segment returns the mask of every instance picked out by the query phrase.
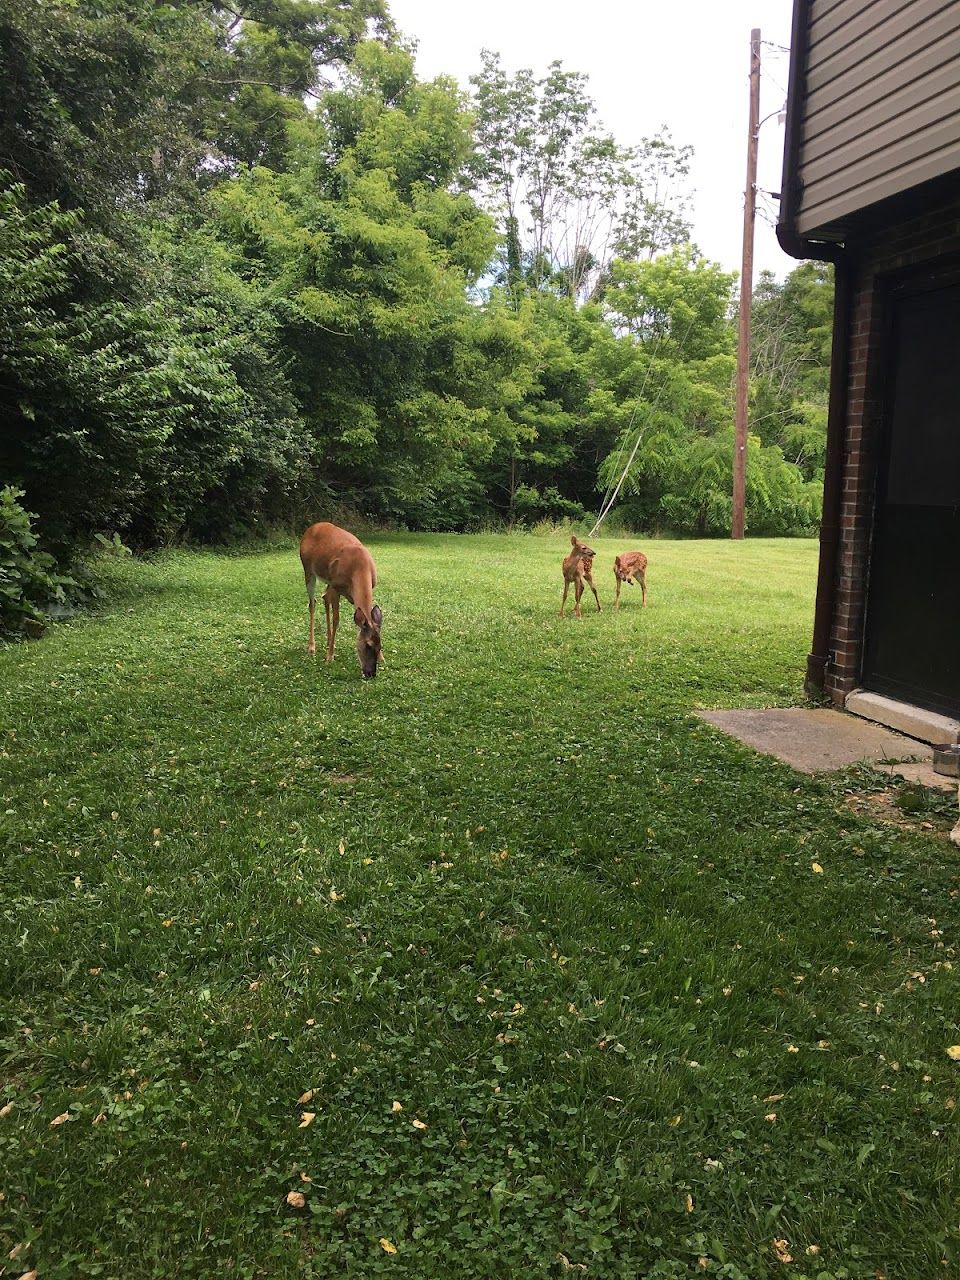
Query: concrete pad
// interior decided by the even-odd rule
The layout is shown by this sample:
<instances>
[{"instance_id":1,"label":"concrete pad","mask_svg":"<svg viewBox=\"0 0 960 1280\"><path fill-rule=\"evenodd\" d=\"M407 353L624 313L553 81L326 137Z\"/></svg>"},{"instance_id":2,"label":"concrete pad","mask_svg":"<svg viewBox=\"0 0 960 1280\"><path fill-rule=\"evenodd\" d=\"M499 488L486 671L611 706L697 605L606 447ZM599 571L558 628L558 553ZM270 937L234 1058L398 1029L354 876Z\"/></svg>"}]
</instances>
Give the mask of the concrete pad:
<instances>
[{"instance_id":1,"label":"concrete pad","mask_svg":"<svg viewBox=\"0 0 960 1280\"><path fill-rule=\"evenodd\" d=\"M756 710L698 711L702 718L761 753L772 755L800 771L808 773L838 769L858 762L905 761L931 760L931 751L924 745L871 722L828 708L771 708Z\"/></svg>"},{"instance_id":2,"label":"concrete pad","mask_svg":"<svg viewBox=\"0 0 960 1280\"><path fill-rule=\"evenodd\" d=\"M895 764L882 764L878 766L879 770L888 774L921 784L926 787L938 788L948 792L957 792L957 779L936 772L929 762L903 762Z\"/></svg>"},{"instance_id":3,"label":"concrete pad","mask_svg":"<svg viewBox=\"0 0 960 1280\"><path fill-rule=\"evenodd\" d=\"M868 690L854 690L845 699L846 710L852 714L888 727L922 741L935 745L960 742L960 721L947 716L926 710Z\"/></svg>"}]
</instances>

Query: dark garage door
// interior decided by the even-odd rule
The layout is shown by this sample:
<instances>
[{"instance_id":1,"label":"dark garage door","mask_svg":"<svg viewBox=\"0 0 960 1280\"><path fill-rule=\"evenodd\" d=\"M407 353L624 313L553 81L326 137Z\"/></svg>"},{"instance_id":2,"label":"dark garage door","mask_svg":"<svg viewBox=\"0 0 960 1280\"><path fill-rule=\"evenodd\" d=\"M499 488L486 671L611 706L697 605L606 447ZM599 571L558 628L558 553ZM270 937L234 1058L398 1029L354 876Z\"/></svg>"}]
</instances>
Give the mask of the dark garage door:
<instances>
[{"instance_id":1,"label":"dark garage door","mask_svg":"<svg viewBox=\"0 0 960 1280\"><path fill-rule=\"evenodd\" d=\"M894 295L885 408L885 435L878 481L878 498L868 589L863 678L865 687L953 717L960 715L960 286Z\"/></svg>"}]
</instances>

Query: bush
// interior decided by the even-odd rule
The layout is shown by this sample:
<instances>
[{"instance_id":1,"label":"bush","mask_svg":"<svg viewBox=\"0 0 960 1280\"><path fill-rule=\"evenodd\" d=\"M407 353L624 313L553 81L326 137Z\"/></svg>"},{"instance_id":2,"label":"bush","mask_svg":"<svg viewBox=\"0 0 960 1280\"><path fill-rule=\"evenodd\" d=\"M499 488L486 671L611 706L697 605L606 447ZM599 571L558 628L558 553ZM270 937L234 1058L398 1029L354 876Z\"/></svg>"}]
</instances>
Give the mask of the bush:
<instances>
[{"instance_id":1,"label":"bush","mask_svg":"<svg viewBox=\"0 0 960 1280\"><path fill-rule=\"evenodd\" d=\"M36 536L31 527L33 516L19 504L24 492L9 486L0 489L0 636L39 635L49 621L52 609L67 604L66 587L75 585L73 580L57 573L54 557L38 549Z\"/></svg>"}]
</instances>

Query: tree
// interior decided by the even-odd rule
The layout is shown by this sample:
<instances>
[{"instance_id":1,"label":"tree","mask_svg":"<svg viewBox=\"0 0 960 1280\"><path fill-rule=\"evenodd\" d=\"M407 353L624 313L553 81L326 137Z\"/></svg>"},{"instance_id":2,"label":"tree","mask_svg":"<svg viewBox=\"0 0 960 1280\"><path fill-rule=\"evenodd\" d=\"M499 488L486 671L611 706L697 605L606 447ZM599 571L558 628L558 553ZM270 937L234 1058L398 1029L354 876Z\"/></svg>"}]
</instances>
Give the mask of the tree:
<instances>
[{"instance_id":1,"label":"tree","mask_svg":"<svg viewBox=\"0 0 960 1280\"><path fill-rule=\"evenodd\" d=\"M681 183L687 173L691 149L674 145L666 132L626 149L597 126L595 106L587 91L587 78L554 62L543 79L537 80L529 68L508 77L496 53L483 51L483 70L474 77L478 174L488 201L500 217L505 249L501 275L515 301L526 284L535 291L551 287L581 301L593 294L614 256L647 257L688 237Z\"/></svg>"}]
</instances>

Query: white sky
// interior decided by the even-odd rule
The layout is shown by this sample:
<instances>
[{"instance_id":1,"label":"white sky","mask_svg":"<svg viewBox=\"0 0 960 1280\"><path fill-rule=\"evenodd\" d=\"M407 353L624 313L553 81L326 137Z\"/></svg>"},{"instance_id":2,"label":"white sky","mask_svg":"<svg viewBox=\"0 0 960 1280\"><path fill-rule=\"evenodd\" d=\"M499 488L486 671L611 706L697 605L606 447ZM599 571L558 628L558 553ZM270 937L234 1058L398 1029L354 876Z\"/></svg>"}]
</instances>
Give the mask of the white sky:
<instances>
[{"instance_id":1,"label":"white sky","mask_svg":"<svg viewBox=\"0 0 960 1280\"><path fill-rule=\"evenodd\" d=\"M530 66L539 77L552 60L560 60L566 70L584 72L602 124L624 146L667 126L677 144L691 144L695 150L690 180L694 189L693 236L701 251L726 269L740 271L748 114L750 31L755 26L762 30L761 118L778 111L786 97L792 0L593 0L575 5L568 0L486 0L469 4L452 0L387 0L397 27L418 42L417 70L421 80L448 73L469 89L468 77L480 70L480 49L499 51L506 72ZM755 244L755 278L764 267L781 278L797 264L780 250L771 224L776 220L776 200L759 197ZM780 190L784 130L774 114L760 128L758 187L770 193Z\"/></svg>"}]
</instances>

